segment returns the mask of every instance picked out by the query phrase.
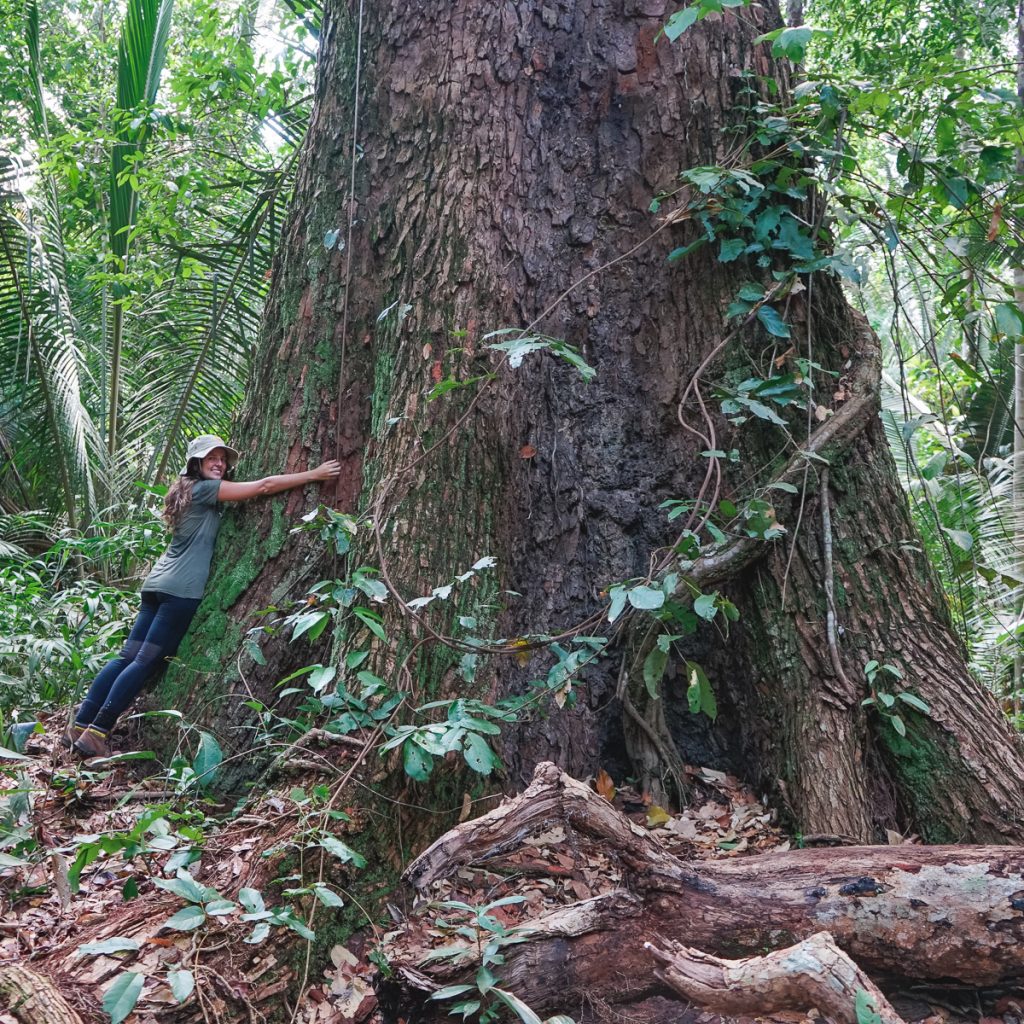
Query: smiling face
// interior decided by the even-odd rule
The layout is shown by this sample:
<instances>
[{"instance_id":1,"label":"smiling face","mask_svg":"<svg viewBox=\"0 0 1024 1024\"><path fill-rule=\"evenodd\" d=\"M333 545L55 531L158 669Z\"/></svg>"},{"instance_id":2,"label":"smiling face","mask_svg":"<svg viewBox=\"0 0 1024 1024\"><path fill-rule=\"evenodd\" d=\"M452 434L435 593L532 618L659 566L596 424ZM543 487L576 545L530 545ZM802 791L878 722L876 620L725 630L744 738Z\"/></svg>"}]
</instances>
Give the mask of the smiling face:
<instances>
[{"instance_id":1,"label":"smiling face","mask_svg":"<svg viewBox=\"0 0 1024 1024\"><path fill-rule=\"evenodd\" d=\"M217 447L210 451L200 462L200 471L203 479L223 479L228 468L227 451L222 447Z\"/></svg>"}]
</instances>

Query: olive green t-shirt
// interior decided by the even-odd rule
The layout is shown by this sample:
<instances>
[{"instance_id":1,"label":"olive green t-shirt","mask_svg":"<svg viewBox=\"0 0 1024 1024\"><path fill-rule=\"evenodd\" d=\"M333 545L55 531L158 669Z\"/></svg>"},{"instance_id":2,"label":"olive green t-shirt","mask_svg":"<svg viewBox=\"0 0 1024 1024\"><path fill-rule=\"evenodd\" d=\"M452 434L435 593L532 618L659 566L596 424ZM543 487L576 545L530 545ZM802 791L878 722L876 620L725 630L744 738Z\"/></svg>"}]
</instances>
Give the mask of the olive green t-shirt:
<instances>
[{"instance_id":1,"label":"olive green t-shirt","mask_svg":"<svg viewBox=\"0 0 1024 1024\"><path fill-rule=\"evenodd\" d=\"M216 502L221 481L202 479L193 484L191 504L175 530L169 547L157 560L142 587L143 591L156 591L184 598L201 599L209 573L214 543L221 523L222 507Z\"/></svg>"}]
</instances>

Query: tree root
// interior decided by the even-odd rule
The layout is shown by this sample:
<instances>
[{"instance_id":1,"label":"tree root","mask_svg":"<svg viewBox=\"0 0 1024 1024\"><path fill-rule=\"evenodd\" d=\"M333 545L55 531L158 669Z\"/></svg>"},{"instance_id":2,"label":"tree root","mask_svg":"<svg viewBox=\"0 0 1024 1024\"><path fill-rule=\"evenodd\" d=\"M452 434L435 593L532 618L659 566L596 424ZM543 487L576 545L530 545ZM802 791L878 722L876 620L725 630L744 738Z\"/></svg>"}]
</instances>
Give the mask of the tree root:
<instances>
[{"instance_id":1,"label":"tree root","mask_svg":"<svg viewBox=\"0 0 1024 1024\"><path fill-rule=\"evenodd\" d=\"M684 997L724 1015L761 1014L785 1010L805 1011L813 1007L840 1024L858 1024L857 999L868 996L882 1024L905 1024L882 993L859 967L837 946L829 932L819 932L792 946L763 956L739 960L724 960L695 949L672 943L665 951L648 942L645 947L662 966L654 971L655 976Z\"/></svg>"}]
</instances>

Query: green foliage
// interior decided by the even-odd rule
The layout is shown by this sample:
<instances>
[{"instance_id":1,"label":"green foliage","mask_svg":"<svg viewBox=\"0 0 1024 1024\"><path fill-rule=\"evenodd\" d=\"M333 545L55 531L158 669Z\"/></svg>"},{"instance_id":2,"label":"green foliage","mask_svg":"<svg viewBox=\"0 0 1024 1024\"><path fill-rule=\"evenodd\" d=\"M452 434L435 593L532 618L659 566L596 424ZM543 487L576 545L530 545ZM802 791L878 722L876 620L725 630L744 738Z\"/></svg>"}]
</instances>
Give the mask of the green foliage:
<instances>
[{"instance_id":1,"label":"green foliage","mask_svg":"<svg viewBox=\"0 0 1024 1024\"><path fill-rule=\"evenodd\" d=\"M761 279L744 283L726 312L738 334L756 325L782 344L794 339L785 313L796 278L818 270L841 276L881 336L887 363L886 423L929 559L938 567L976 670L998 692L1012 688L1012 662L1020 657L1024 582L1018 556L1024 516L1012 503L1009 458L1013 443L1013 354L1024 324L1013 287L1024 201L1015 163L1021 113L1014 80L1015 55L1006 51L1016 12L1008 3L969 10L948 2L925 7L909 2L879 9L861 0L810 3L804 12L810 24L773 30L758 39L776 57L805 65L802 78L786 98L772 81L748 80L747 109L726 165L683 169L679 189L655 199L652 210L678 195L700 234L668 254L671 261L712 243L721 263L742 263ZM793 432L798 422L778 399L761 393L783 374L725 381L717 389L723 410L735 425L757 419ZM695 4L670 16L664 31L671 42L719 7ZM807 395L794 395L793 409L806 407L813 382L823 391L812 411L820 418L829 414L821 366L800 373ZM753 520L755 536L778 535L770 507ZM841 384L834 390L840 403L849 397ZM713 450L704 456L724 459L725 450Z\"/></svg>"},{"instance_id":2,"label":"green foliage","mask_svg":"<svg viewBox=\"0 0 1024 1024\"><path fill-rule=\"evenodd\" d=\"M130 578L140 563L151 559L164 544L164 530L148 509L123 508L124 520L111 515L95 521L88 534L66 529L54 535L51 520L43 516L9 516L2 522L9 536L19 538L25 546L10 545L6 558L0 554L0 582L5 596L0 605L0 719L33 717L40 711L69 703L121 645L138 610L137 582ZM43 546L35 556L25 549Z\"/></svg>"},{"instance_id":3,"label":"green foliage","mask_svg":"<svg viewBox=\"0 0 1024 1024\"><path fill-rule=\"evenodd\" d=\"M0 458L0 492L9 508L59 508L69 525L90 528L100 502L128 494L139 475L149 482L176 466L187 432L227 431L255 337L279 215L291 183L292 161L303 127L311 60L293 48L272 59L255 50L239 6L189 0L171 0L131 0L120 27L72 3L42 10L26 4L24 20L8 18L13 33L0 48L0 80L27 82L28 90L0 93L0 133L13 157L0 160L0 393L0 428L6 440ZM271 16L285 35L299 28L294 16L280 7Z\"/></svg>"},{"instance_id":4,"label":"green foliage","mask_svg":"<svg viewBox=\"0 0 1024 1024\"><path fill-rule=\"evenodd\" d=\"M573 366L588 384L596 375L596 370L588 364L574 347L558 339L539 335L523 334L515 328L504 328L484 335L484 340L511 334L517 335L507 341L491 343L488 347L494 350L506 352L509 365L512 369L518 368L527 354L537 351L545 350Z\"/></svg>"},{"instance_id":5,"label":"green foliage","mask_svg":"<svg viewBox=\"0 0 1024 1024\"><path fill-rule=\"evenodd\" d=\"M857 1024L881 1024L881 1018L877 1011L874 999L863 989L858 989L855 998L855 1011L857 1020Z\"/></svg>"},{"instance_id":6,"label":"green foliage","mask_svg":"<svg viewBox=\"0 0 1024 1024\"><path fill-rule=\"evenodd\" d=\"M111 1024L121 1024L133 1010L141 993L145 979L143 974L136 972L126 972L116 978L105 993L102 1002L103 1009L110 1015Z\"/></svg>"},{"instance_id":7,"label":"green foliage","mask_svg":"<svg viewBox=\"0 0 1024 1024\"><path fill-rule=\"evenodd\" d=\"M435 1001L457 1000L451 1008L450 1015L459 1015L464 1019L476 1018L483 1024L490 1024L498 1018L503 1007L511 1010L523 1024L573 1024L572 1019L560 1014L542 1022L535 1012L511 992L501 987L495 970L505 963L503 949L527 941L527 937L519 927L503 924L493 912L497 909L522 903L526 897L509 896L481 906L472 906L460 901L446 901L430 904L431 909L455 912L456 918L452 920L438 916L433 921L434 928L443 935L450 935L459 941L434 949L425 960L449 960L456 964L472 958L479 962L472 984L458 984L442 987L429 997Z\"/></svg>"},{"instance_id":8,"label":"green foliage","mask_svg":"<svg viewBox=\"0 0 1024 1024\"><path fill-rule=\"evenodd\" d=\"M906 690L900 689L893 692L880 685L879 680L887 676L893 680L902 680L902 673L896 666L889 664L881 664L876 660L871 660L864 665L864 671L871 694L861 702L862 706L870 708L880 715L902 738L907 736L906 724L900 714L894 709L899 702L927 716L930 709L926 703L914 694Z\"/></svg>"}]
</instances>

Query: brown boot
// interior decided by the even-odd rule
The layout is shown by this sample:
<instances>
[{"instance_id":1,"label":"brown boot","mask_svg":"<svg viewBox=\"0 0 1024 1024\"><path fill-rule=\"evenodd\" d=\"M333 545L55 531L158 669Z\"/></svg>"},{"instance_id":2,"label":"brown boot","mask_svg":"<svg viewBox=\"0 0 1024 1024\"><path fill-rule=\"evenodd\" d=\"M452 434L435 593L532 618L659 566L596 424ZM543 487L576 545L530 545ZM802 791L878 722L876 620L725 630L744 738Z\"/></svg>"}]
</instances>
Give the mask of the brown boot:
<instances>
[{"instance_id":1,"label":"brown boot","mask_svg":"<svg viewBox=\"0 0 1024 1024\"><path fill-rule=\"evenodd\" d=\"M111 756L106 734L92 727L88 727L82 731L73 744L73 751L85 759L98 757L105 758Z\"/></svg>"},{"instance_id":2,"label":"brown boot","mask_svg":"<svg viewBox=\"0 0 1024 1024\"><path fill-rule=\"evenodd\" d=\"M84 727L76 725L73 717L71 718L60 740L62 746L66 748L71 748L82 734Z\"/></svg>"}]
</instances>

